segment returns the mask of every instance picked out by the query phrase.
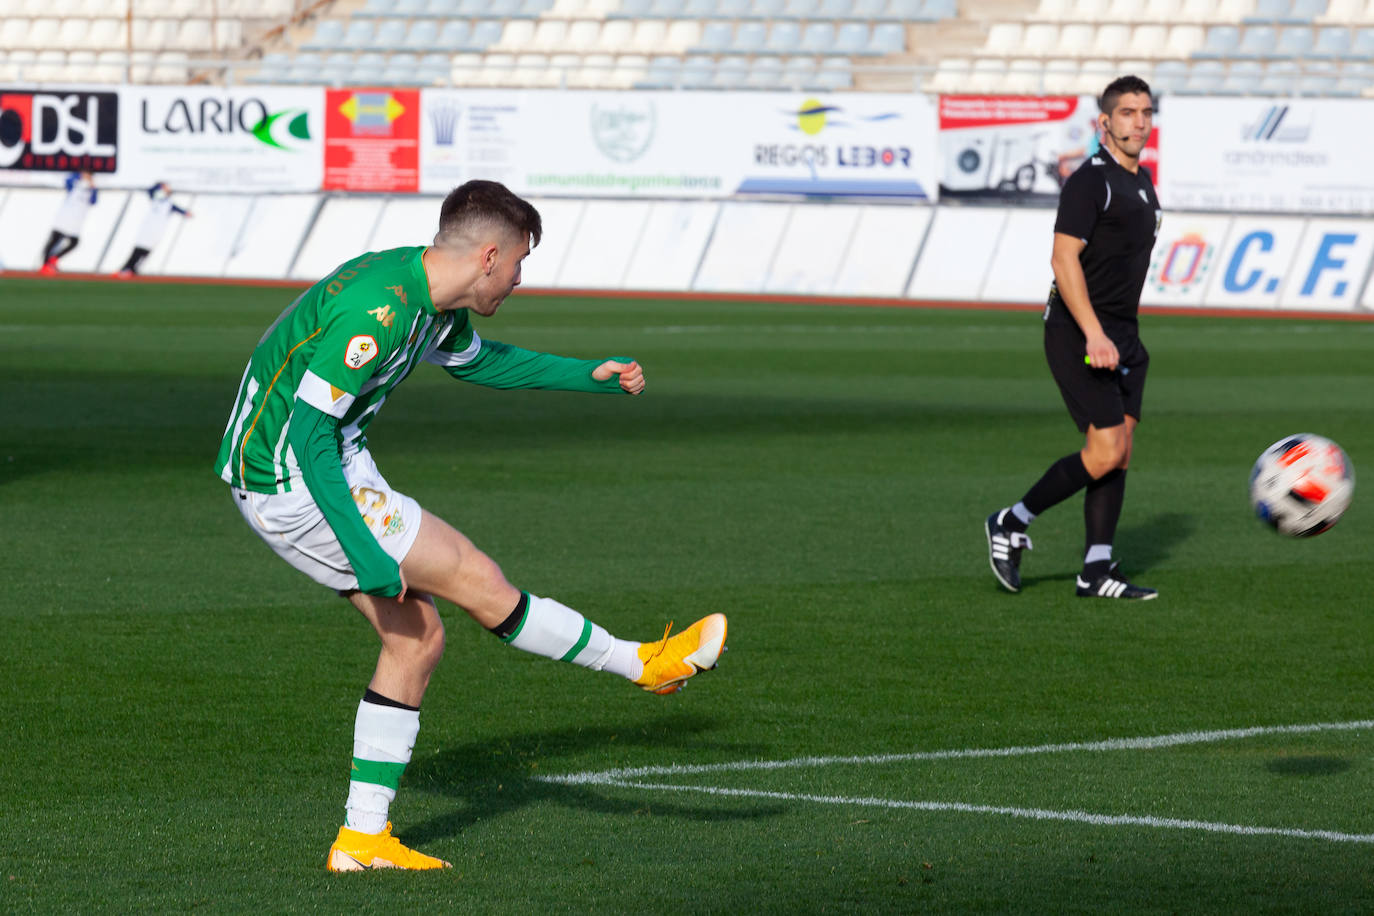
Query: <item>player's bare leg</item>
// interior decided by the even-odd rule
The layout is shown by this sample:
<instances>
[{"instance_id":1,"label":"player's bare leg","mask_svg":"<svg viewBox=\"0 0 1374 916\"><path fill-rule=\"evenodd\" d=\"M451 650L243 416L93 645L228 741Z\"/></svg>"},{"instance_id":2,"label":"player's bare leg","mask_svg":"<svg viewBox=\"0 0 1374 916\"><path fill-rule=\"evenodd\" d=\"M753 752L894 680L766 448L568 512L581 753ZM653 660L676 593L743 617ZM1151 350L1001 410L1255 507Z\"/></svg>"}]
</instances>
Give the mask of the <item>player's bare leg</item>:
<instances>
[{"instance_id":1,"label":"player's bare leg","mask_svg":"<svg viewBox=\"0 0 1374 916\"><path fill-rule=\"evenodd\" d=\"M524 593L509 583L498 565L461 533L431 513L424 512L417 537L401 567L407 585L449 600L465 610L473 619L516 648L554 659L619 674L651 692L663 694L677 691L685 681L701 671L714 667L725 645L726 620L723 614L711 614L680 632L647 644L618 639L574 610L554 600Z\"/></svg>"}]
</instances>

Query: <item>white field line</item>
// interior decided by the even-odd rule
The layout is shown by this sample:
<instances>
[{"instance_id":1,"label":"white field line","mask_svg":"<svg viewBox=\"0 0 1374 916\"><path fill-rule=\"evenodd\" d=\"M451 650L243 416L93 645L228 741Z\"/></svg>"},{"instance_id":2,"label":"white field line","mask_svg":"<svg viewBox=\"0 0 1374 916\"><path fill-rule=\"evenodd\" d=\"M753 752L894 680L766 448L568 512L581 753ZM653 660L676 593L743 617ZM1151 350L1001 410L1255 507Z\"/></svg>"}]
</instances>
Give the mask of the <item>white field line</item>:
<instances>
[{"instance_id":1,"label":"white field line","mask_svg":"<svg viewBox=\"0 0 1374 916\"><path fill-rule=\"evenodd\" d=\"M638 781L645 776L673 776L712 773L935 760L1010 757L1056 753L1154 749L1235 740L1267 735L1288 735L1332 731L1354 731L1374 728L1374 720L1185 732L1148 737L1109 739L1100 741L859 756L818 756L776 761L742 761L721 764L654 766L535 777L540 782L569 785L598 785L664 791L691 792L713 795L893 809L986 814L1041 820L1051 820L1106 826L1132 826L1191 830L1247 836L1272 836L1374 845L1374 834L1357 834L1338 831L1244 825L1144 815L1111 815L1075 810L1055 810L930 801L909 801L868 797L829 796L761 790Z\"/></svg>"},{"instance_id":2,"label":"white field line","mask_svg":"<svg viewBox=\"0 0 1374 916\"><path fill-rule=\"evenodd\" d=\"M601 784L630 788L694 792L712 795L806 802L835 805L1000 815L1021 818L1062 821L1107 826L1138 826L1160 828L1196 830L1218 833L1255 836L1275 836L1351 843L1374 844L1374 834L1352 834L1335 831L1241 825L1185 819L1130 815L1109 815L1073 810L1059 811L1043 809L980 805L953 802L907 801L867 797L828 796L721 787L647 783L615 780Z\"/></svg>"},{"instance_id":3,"label":"white field line","mask_svg":"<svg viewBox=\"0 0 1374 916\"><path fill-rule=\"evenodd\" d=\"M1099 741L990 748L973 748L860 756L816 756L773 761L759 760L712 764L652 766L615 769L536 777L539 781L564 784L612 784L649 776L693 775L710 773L821 767L839 765L867 765L934 760L1009 757L1056 753L1154 749L1244 739L1256 736L1374 729L1374 719L1345 722L1253 727L1223 730L1186 732L1146 737L1108 739Z\"/></svg>"}]
</instances>

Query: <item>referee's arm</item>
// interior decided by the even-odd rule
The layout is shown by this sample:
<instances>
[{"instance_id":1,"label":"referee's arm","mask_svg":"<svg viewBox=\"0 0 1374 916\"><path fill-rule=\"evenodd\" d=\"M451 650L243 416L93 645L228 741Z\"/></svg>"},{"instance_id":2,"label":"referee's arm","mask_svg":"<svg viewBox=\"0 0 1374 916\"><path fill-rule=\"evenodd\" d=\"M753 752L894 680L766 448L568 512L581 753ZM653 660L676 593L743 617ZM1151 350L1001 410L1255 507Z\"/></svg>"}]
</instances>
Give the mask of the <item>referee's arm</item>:
<instances>
[{"instance_id":1,"label":"referee's arm","mask_svg":"<svg viewBox=\"0 0 1374 916\"><path fill-rule=\"evenodd\" d=\"M1090 301L1085 277L1079 257L1086 246L1085 240L1056 231L1054 238L1051 264L1059 296L1086 337L1086 354L1092 367L1096 369L1116 369L1119 358L1117 348L1104 332Z\"/></svg>"}]
</instances>

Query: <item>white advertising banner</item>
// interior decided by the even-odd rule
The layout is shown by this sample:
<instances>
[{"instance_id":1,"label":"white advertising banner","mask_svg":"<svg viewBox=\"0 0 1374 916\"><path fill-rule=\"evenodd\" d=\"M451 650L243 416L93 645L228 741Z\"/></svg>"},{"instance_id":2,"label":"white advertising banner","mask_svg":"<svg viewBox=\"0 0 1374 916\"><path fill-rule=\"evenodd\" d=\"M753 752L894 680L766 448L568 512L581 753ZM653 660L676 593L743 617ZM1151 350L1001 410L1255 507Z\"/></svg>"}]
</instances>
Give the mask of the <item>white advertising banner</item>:
<instances>
[{"instance_id":1,"label":"white advertising banner","mask_svg":"<svg viewBox=\"0 0 1374 916\"><path fill-rule=\"evenodd\" d=\"M1169 164L1161 179L1160 197L1165 209L1318 213L1368 213L1374 210L1374 171L1369 168L1368 147L1369 121L1374 112L1374 101L1353 99L1218 98L1178 96L1168 99L1169 132L1163 138L1161 154Z\"/></svg>"},{"instance_id":2,"label":"white advertising banner","mask_svg":"<svg viewBox=\"0 0 1374 916\"><path fill-rule=\"evenodd\" d=\"M1302 220L1296 217L1236 217L1212 269L1216 274L1206 292L1205 305L1243 308L1310 309L1344 312L1355 308L1374 253L1374 220Z\"/></svg>"},{"instance_id":3,"label":"white advertising banner","mask_svg":"<svg viewBox=\"0 0 1374 916\"><path fill-rule=\"evenodd\" d=\"M782 93L634 92L433 89L422 92L421 191L441 193L469 179L480 178L502 181L520 194L539 196L717 198L743 194L790 194L835 197L894 197L931 201L937 195L936 111L927 96L849 93L829 99Z\"/></svg>"},{"instance_id":4,"label":"white advertising banner","mask_svg":"<svg viewBox=\"0 0 1374 916\"><path fill-rule=\"evenodd\" d=\"M1152 305L1201 306L1215 274L1220 271L1220 253L1227 240L1232 221L1230 217L1183 212L1166 212L1156 239L1141 299L1142 304Z\"/></svg>"},{"instance_id":5,"label":"white advertising banner","mask_svg":"<svg viewBox=\"0 0 1374 916\"><path fill-rule=\"evenodd\" d=\"M247 87L242 88L127 86L120 89L119 161L116 179L125 186L142 186L164 181L179 191L318 191L323 179L324 90L320 88Z\"/></svg>"}]
</instances>

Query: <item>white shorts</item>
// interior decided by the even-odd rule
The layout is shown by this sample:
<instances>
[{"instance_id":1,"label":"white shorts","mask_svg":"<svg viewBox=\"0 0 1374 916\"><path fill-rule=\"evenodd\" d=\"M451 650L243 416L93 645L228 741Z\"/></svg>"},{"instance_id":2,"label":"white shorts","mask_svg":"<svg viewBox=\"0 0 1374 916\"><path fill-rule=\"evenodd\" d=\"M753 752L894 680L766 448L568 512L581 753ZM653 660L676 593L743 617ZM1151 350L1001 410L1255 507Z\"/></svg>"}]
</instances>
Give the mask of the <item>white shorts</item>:
<instances>
[{"instance_id":1,"label":"white shorts","mask_svg":"<svg viewBox=\"0 0 1374 916\"><path fill-rule=\"evenodd\" d=\"M289 492L269 494L231 488L235 503L251 528L280 556L292 566L320 584L342 592L358 589L357 578L337 537L302 481ZM391 489L368 453L364 450L343 463L342 469L360 513L380 545L399 565L406 557L418 534L422 509L414 499Z\"/></svg>"}]
</instances>

